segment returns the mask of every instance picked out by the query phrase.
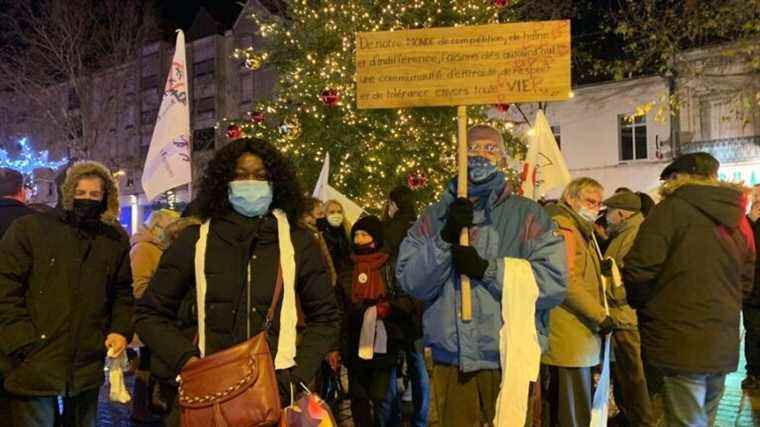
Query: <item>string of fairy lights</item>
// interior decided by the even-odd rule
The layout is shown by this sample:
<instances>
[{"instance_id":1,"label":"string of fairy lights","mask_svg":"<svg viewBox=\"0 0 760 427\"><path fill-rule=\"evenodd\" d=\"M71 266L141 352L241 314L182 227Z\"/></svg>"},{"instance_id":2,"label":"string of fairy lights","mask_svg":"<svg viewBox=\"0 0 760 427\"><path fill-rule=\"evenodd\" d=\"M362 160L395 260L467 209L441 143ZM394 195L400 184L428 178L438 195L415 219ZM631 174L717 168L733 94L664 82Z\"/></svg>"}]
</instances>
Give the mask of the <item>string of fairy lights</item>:
<instances>
[{"instance_id":1,"label":"string of fairy lights","mask_svg":"<svg viewBox=\"0 0 760 427\"><path fill-rule=\"evenodd\" d=\"M44 169L56 170L68 163L68 159L64 158L60 160L56 161L49 160L49 154L47 150L39 151L35 151L27 138L21 138L17 143L19 150L18 155L12 156L6 149L0 149L0 168L7 168L15 170L21 173L25 178L25 186L33 190L35 195L38 190L35 180L35 170Z\"/></svg>"},{"instance_id":2,"label":"string of fairy lights","mask_svg":"<svg viewBox=\"0 0 760 427\"><path fill-rule=\"evenodd\" d=\"M421 202L430 201L441 193L454 173L457 125L455 108L425 108L386 110L357 110L354 75L355 33L360 32L503 23L515 19L508 0L387 0L381 3L362 0L338 0L315 2L311 0L285 0L285 18L257 9L249 17L259 30L254 45L236 51L234 56L251 71L274 72L279 79L273 99L257 101L244 118L222 120L216 125L232 139L245 135L269 140L293 159L304 183L314 183L328 150L333 160L330 183L366 208L379 209L391 187L404 181L420 190ZM512 151L519 151L525 147L509 130L507 122L488 122L503 131ZM468 109L471 124L487 122L486 111L493 106L475 106ZM516 171L507 172L516 179Z\"/></svg>"}]
</instances>

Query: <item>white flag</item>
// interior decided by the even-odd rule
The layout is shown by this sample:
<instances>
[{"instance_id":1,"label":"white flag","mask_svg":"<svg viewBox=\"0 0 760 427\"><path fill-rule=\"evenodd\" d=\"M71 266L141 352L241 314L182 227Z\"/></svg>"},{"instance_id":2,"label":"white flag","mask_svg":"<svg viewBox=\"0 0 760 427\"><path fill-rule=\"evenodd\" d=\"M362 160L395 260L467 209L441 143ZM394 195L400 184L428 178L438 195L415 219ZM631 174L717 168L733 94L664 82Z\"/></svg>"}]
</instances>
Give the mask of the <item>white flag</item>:
<instances>
[{"instance_id":1,"label":"white flag","mask_svg":"<svg viewBox=\"0 0 760 427\"><path fill-rule=\"evenodd\" d=\"M171 189L191 182L190 129L188 86L184 35L182 31L178 30L175 53L169 73L144 168L142 179L142 185L148 200L152 200L162 193Z\"/></svg>"},{"instance_id":2,"label":"white flag","mask_svg":"<svg viewBox=\"0 0 760 427\"><path fill-rule=\"evenodd\" d=\"M571 181L571 177L562 154L560 151L543 111L539 110L536 116L533 129L528 138L528 148L522 174L521 192L523 196L536 200L554 188L563 187Z\"/></svg>"},{"instance_id":3,"label":"white flag","mask_svg":"<svg viewBox=\"0 0 760 427\"><path fill-rule=\"evenodd\" d=\"M343 207L345 217L351 225L366 211L358 205L329 184L330 157L328 152L325 157L321 172L313 192L313 197L318 199L324 202L328 200L337 200Z\"/></svg>"}]
</instances>

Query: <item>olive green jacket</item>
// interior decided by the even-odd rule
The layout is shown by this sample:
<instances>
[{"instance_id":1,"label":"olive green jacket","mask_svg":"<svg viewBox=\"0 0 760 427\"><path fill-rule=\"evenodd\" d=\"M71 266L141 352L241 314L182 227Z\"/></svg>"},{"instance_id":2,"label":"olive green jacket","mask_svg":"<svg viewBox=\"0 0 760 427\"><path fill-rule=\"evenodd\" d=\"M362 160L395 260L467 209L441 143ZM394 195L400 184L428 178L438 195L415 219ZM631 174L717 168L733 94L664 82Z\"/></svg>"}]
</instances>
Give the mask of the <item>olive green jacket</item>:
<instances>
[{"instance_id":1,"label":"olive green jacket","mask_svg":"<svg viewBox=\"0 0 760 427\"><path fill-rule=\"evenodd\" d=\"M622 271L624 258L628 253L632 247L644 218L640 212L623 221L621 228L612 236L612 240L605 253L605 257L614 259L618 268ZM635 310L628 305L624 286L614 289L611 287L607 289L607 297L611 316L616 322L620 329L636 330L638 324Z\"/></svg>"},{"instance_id":2,"label":"olive green jacket","mask_svg":"<svg viewBox=\"0 0 760 427\"><path fill-rule=\"evenodd\" d=\"M590 367L600 364L601 338L598 332L598 325L606 318L601 279L601 269L599 257L594 246L592 226L564 203L546 207L558 227L558 231L564 236L566 243L569 273L566 300L549 312L549 346L542 356L542 363L553 366L568 367Z\"/></svg>"}]
</instances>

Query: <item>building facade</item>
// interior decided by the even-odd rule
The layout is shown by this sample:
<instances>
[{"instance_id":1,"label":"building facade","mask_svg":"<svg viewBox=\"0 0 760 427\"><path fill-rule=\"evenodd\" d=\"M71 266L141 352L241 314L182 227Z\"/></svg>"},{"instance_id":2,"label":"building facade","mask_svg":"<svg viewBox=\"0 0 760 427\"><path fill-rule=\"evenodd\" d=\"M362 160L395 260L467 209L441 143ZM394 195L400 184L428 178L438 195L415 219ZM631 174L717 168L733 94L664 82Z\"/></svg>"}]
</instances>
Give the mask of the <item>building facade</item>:
<instances>
[{"instance_id":1,"label":"building facade","mask_svg":"<svg viewBox=\"0 0 760 427\"><path fill-rule=\"evenodd\" d=\"M174 52L174 41L155 41L142 47L134 63L126 64L118 70L109 70L103 73L106 79L123 79L125 83L118 105L118 113L112 115L106 142L85 156L64 152L59 142L62 137L35 123L23 119L34 113L21 105L11 109L2 108L3 120L0 136L7 141L27 137L35 147L49 147L53 158L88 158L102 162L110 168L119 182L122 206L121 222L131 232L148 216L155 201L146 200L141 184L142 168L147 155L164 87ZM254 44L255 29L243 13L231 30L220 32L220 25L203 7L197 15L193 24L186 31L186 52L190 98L193 172L193 185L197 185L202 171L215 150L227 140L215 128L216 122L227 117L238 117L251 110L254 100L269 96L276 81L274 74L267 69L249 70L241 59L234 59L235 49L249 47ZM35 173L37 192L32 202L56 204L55 171L39 170ZM81 107L77 98L64 86L57 91L64 100L64 107L71 114L76 114ZM191 200L188 188L180 188L171 194L171 202L181 206ZM259 7L256 2L251 2L247 7ZM8 105L14 104L12 100L3 100Z\"/></svg>"}]
</instances>

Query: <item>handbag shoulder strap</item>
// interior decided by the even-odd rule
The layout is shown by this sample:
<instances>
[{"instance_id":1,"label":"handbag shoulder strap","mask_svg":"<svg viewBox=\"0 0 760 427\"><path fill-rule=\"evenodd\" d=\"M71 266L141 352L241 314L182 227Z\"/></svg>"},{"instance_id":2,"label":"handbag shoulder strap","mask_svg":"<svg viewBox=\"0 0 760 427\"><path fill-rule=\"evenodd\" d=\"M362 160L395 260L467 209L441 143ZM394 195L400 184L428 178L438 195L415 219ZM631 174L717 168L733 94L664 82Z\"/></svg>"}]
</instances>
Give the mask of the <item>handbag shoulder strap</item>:
<instances>
[{"instance_id":1,"label":"handbag shoulder strap","mask_svg":"<svg viewBox=\"0 0 760 427\"><path fill-rule=\"evenodd\" d=\"M198 328L197 336L198 338L197 342L201 357L205 356L206 335L205 326L205 320L206 312L205 308L206 292L207 283L205 273L205 265L207 242L210 226L210 219L201 224L199 231L199 237L196 243L195 252L194 264L196 288L196 304Z\"/></svg>"},{"instance_id":2,"label":"handbag shoulder strap","mask_svg":"<svg viewBox=\"0 0 760 427\"><path fill-rule=\"evenodd\" d=\"M269 329L272 323L275 313L278 304L282 296L283 292L283 281L282 268L278 267L276 282L271 305L268 311L266 317L265 329Z\"/></svg>"}]
</instances>

